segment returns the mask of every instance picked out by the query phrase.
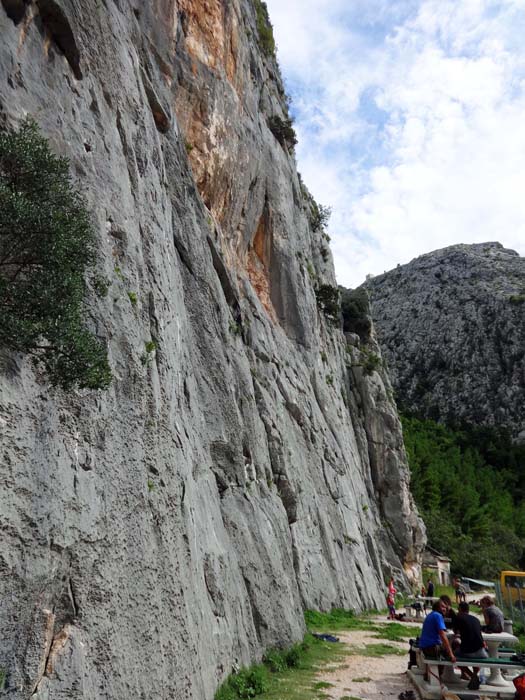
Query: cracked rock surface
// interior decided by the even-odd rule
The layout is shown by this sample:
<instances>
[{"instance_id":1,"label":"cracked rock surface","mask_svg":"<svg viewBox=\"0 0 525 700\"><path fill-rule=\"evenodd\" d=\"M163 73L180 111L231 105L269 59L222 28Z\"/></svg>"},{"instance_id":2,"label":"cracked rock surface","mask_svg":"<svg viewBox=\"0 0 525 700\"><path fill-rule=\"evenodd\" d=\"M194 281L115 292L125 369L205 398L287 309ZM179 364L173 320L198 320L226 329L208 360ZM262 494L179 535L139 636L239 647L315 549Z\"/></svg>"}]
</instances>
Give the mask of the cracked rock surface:
<instances>
[{"instance_id":1,"label":"cracked rock surface","mask_svg":"<svg viewBox=\"0 0 525 700\"><path fill-rule=\"evenodd\" d=\"M304 635L303 609L382 607L384 577L393 571L400 585L417 575L425 534L409 493L407 465L397 415L384 374L365 374L353 360L343 333L318 310L314 284L335 284L332 260L321 230L312 230L311 199L298 178L291 147L267 126L272 117L286 118L286 101L276 62L259 48L252 1L139 0L1 0L0 13L0 128L16 127L27 113L34 117L55 152L69 157L73 179L84 193L99 235L100 273L110 281L108 296L90 300L91 327L107 344L114 380L108 392L64 392L51 388L26 357L2 351L0 383L1 478L0 503L0 668L6 670L8 696L14 700L165 698L211 700L219 682L235 668L259 660L267 647L289 645Z\"/></svg>"},{"instance_id":2,"label":"cracked rock surface","mask_svg":"<svg viewBox=\"0 0 525 700\"><path fill-rule=\"evenodd\" d=\"M383 355L387 360L391 377L399 402L409 411L451 424L468 423L509 428L515 439L525 442L525 405L523 399L525 388L525 259L497 242L468 245L456 245L427 254L367 282L372 304L372 313Z\"/></svg>"}]
</instances>

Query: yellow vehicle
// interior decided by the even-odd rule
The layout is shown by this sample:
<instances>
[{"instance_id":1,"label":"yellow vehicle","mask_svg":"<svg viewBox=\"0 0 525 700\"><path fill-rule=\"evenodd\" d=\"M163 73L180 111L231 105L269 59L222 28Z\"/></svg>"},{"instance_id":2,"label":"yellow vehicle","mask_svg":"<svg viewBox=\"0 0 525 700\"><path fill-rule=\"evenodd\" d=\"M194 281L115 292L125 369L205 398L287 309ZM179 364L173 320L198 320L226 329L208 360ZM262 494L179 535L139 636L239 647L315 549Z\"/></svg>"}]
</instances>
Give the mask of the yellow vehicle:
<instances>
[{"instance_id":1,"label":"yellow vehicle","mask_svg":"<svg viewBox=\"0 0 525 700\"><path fill-rule=\"evenodd\" d=\"M500 582L502 595L504 602L512 605L523 606L525 609L525 572L521 571L502 571L500 575Z\"/></svg>"}]
</instances>

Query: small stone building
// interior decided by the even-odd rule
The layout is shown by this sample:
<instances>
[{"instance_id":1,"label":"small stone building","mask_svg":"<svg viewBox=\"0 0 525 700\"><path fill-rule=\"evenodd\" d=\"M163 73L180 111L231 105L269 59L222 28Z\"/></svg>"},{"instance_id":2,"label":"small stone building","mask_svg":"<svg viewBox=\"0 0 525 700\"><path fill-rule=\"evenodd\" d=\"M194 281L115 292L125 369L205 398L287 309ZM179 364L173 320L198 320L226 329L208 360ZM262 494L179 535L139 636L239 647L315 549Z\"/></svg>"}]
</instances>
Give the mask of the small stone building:
<instances>
[{"instance_id":1,"label":"small stone building","mask_svg":"<svg viewBox=\"0 0 525 700\"><path fill-rule=\"evenodd\" d=\"M438 583L442 585L448 585L451 583L450 572L450 559L428 545L423 554L423 569L427 570L432 573L432 577L435 583Z\"/></svg>"}]
</instances>

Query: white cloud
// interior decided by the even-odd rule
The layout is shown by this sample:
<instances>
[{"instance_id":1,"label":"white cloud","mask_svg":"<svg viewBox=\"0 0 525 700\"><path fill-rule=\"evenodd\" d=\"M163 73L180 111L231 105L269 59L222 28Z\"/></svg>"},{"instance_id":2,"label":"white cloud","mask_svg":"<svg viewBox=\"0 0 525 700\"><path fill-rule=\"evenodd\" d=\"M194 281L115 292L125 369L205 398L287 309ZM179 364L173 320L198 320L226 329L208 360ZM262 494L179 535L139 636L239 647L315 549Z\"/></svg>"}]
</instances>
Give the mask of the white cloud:
<instances>
[{"instance_id":1,"label":"white cloud","mask_svg":"<svg viewBox=\"0 0 525 700\"><path fill-rule=\"evenodd\" d=\"M318 201L334 207L330 230L339 282L352 287L362 282L367 273L379 274L422 253L452 244L497 240L525 255L525 131L522 126L525 109L525 47L521 46L525 20L520 0L289 0L268 0L284 75L292 88L297 118L299 169Z\"/></svg>"}]
</instances>

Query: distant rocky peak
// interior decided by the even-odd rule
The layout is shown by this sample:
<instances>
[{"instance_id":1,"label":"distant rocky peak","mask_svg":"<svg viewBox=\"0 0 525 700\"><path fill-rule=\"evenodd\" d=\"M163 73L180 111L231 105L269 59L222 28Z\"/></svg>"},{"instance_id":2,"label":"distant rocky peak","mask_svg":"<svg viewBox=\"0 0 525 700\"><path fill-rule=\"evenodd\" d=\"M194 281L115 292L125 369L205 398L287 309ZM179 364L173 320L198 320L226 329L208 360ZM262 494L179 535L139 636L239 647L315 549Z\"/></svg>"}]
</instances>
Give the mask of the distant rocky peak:
<instances>
[{"instance_id":1,"label":"distant rocky peak","mask_svg":"<svg viewBox=\"0 0 525 700\"><path fill-rule=\"evenodd\" d=\"M506 249L497 241L477 244L459 244L426 254L366 282L372 305L372 314L381 348L389 367L398 402L405 410L453 424L468 423L508 428L516 439L525 439L525 411L523 399L525 388L525 259L515 251Z\"/></svg>"}]
</instances>

